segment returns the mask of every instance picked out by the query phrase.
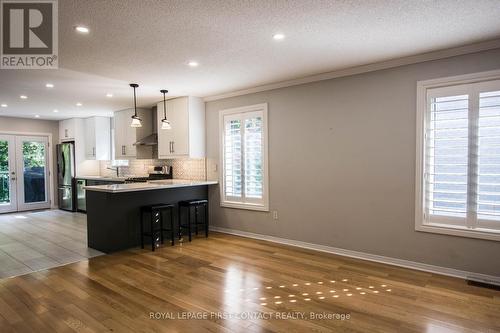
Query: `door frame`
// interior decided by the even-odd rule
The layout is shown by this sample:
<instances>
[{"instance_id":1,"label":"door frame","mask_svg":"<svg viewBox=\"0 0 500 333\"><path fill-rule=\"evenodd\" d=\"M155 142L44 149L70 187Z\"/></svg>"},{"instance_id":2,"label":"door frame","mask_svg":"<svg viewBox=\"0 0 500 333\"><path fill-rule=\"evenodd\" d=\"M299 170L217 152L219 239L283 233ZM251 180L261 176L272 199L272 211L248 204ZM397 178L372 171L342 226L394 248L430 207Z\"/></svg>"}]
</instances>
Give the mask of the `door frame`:
<instances>
[{"instance_id":1,"label":"door frame","mask_svg":"<svg viewBox=\"0 0 500 333\"><path fill-rule=\"evenodd\" d=\"M45 132L31 132L9 131L5 131L1 130L0 134L8 135L21 136L42 136L48 138L48 149L47 153L48 163L48 178L49 182L48 191L48 196L50 203L50 209L57 209L57 201L55 195L54 181L53 162L54 155L53 148L54 150L53 141L53 134Z\"/></svg>"},{"instance_id":2,"label":"door frame","mask_svg":"<svg viewBox=\"0 0 500 333\"><path fill-rule=\"evenodd\" d=\"M17 179L16 142L16 136L13 135L0 133L0 140L7 140L8 144L8 158L9 168L8 172L9 180L9 188L10 204L0 206L1 208L0 213L5 213L14 212L18 211L17 190ZM11 181L12 172L16 173L15 174L16 181Z\"/></svg>"}]
</instances>

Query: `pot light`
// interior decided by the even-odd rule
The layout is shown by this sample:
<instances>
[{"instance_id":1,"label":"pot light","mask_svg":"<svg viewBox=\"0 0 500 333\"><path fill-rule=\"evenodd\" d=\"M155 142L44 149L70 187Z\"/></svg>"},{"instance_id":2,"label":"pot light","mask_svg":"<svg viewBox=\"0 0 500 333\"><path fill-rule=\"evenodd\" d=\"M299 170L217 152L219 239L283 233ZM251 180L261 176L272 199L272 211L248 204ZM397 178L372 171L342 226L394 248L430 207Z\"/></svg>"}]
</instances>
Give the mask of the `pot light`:
<instances>
[{"instance_id":1,"label":"pot light","mask_svg":"<svg viewBox=\"0 0 500 333\"><path fill-rule=\"evenodd\" d=\"M107 92L106 97L110 98L114 96L113 95L112 93L108 93Z\"/></svg>"},{"instance_id":2,"label":"pot light","mask_svg":"<svg viewBox=\"0 0 500 333\"><path fill-rule=\"evenodd\" d=\"M89 33L89 29L87 27L83 26L76 26L75 29L77 32L86 34Z\"/></svg>"},{"instance_id":3,"label":"pot light","mask_svg":"<svg viewBox=\"0 0 500 333\"><path fill-rule=\"evenodd\" d=\"M82 106L83 104L79 102L77 102L76 105L78 107Z\"/></svg>"},{"instance_id":4,"label":"pot light","mask_svg":"<svg viewBox=\"0 0 500 333\"><path fill-rule=\"evenodd\" d=\"M54 88L54 84L50 83L46 83L45 87L46 86L48 88Z\"/></svg>"},{"instance_id":5,"label":"pot light","mask_svg":"<svg viewBox=\"0 0 500 333\"><path fill-rule=\"evenodd\" d=\"M195 61L189 61L188 64L190 67L195 67L199 66L199 63Z\"/></svg>"},{"instance_id":6,"label":"pot light","mask_svg":"<svg viewBox=\"0 0 500 333\"><path fill-rule=\"evenodd\" d=\"M273 35L273 39L276 40L283 40L285 37L285 35L281 33L277 33Z\"/></svg>"},{"instance_id":7,"label":"pot light","mask_svg":"<svg viewBox=\"0 0 500 333\"><path fill-rule=\"evenodd\" d=\"M36 115L33 117L37 118L40 118L40 115Z\"/></svg>"},{"instance_id":8,"label":"pot light","mask_svg":"<svg viewBox=\"0 0 500 333\"><path fill-rule=\"evenodd\" d=\"M20 95L20 97L19 95L20 99L25 99L29 98L25 95Z\"/></svg>"},{"instance_id":9,"label":"pot light","mask_svg":"<svg viewBox=\"0 0 500 333\"><path fill-rule=\"evenodd\" d=\"M1 104L0 106L3 108L7 108L9 106L6 104Z\"/></svg>"},{"instance_id":10,"label":"pot light","mask_svg":"<svg viewBox=\"0 0 500 333\"><path fill-rule=\"evenodd\" d=\"M54 113L58 113L59 111L56 109L53 110Z\"/></svg>"}]
</instances>

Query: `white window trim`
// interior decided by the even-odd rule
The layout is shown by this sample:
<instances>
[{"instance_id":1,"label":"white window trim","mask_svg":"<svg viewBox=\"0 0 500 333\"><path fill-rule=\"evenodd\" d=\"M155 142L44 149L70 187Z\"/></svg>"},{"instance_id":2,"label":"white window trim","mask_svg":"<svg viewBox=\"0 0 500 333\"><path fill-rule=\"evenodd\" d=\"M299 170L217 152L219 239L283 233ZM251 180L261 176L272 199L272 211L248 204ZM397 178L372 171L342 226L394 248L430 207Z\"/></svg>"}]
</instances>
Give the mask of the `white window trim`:
<instances>
[{"instance_id":1,"label":"white window trim","mask_svg":"<svg viewBox=\"0 0 500 333\"><path fill-rule=\"evenodd\" d=\"M427 91L428 89L473 83L500 79L500 70L489 71L429 80L421 81L417 82L416 128L416 172L415 195L415 230L419 231L481 239L500 241L500 231L479 228L471 229L466 227L452 226L444 224L432 223L426 223L424 216L424 202L423 198L424 180L423 172L424 168L424 138L425 124L427 113Z\"/></svg>"},{"instance_id":2,"label":"white window trim","mask_svg":"<svg viewBox=\"0 0 500 333\"><path fill-rule=\"evenodd\" d=\"M220 149L219 154L220 167L219 172L220 194L220 207L243 209L269 212L269 176L268 141L268 107L267 103L253 105L228 109L219 111L219 145ZM254 112L257 111L261 111L263 115L263 144L264 148L263 155L263 172L264 176L263 183L263 204L259 204L247 202L243 203L239 202L226 201L224 193L224 142L224 117L228 115L250 112Z\"/></svg>"}]
</instances>

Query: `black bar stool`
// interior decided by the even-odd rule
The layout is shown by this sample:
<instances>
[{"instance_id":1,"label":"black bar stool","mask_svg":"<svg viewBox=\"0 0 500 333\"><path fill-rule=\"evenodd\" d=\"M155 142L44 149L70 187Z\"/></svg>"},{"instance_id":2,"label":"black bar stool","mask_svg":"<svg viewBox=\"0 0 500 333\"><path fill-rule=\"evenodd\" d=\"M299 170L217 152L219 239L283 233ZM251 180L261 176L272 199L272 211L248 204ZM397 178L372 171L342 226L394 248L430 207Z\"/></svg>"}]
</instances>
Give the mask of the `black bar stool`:
<instances>
[{"instance_id":1,"label":"black bar stool","mask_svg":"<svg viewBox=\"0 0 500 333\"><path fill-rule=\"evenodd\" d=\"M175 207L173 204L157 204L155 205L150 205L141 207L141 217L140 221L141 225L141 248L144 248L144 237L150 237L151 241L152 251L155 251L155 247L159 247L159 245L164 243L164 231L170 231L171 235L171 245L174 246L174 224L173 211ZM149 232L144 231L144 214L149 212L150 216L150 225ZM163 220L164 222L163 213L167 212L167 210L170 214L170 229L164 228Z\"/></svg>"},{"instance_id":2,"label":"black bar stool","mask_svg":"<svg viewBox=\"0 0 500 333\"><path fill-rule=\"evenodd\" d=\"M194 207L195 213L194 223L195 229L195 234L198 235L198 225L204 225L205 229L205 236L208 237L209 226L208 215L208 200L204 199L195 199L193 200L187 200L179 202L179 210L178 214L179 224L179 240L182 236L182 230L187 228L188 232L189 241L190 243L192 239L191 220L191 208ZM181 215L183 207L187 208L187 224L182 223ZM199 222L199 208L204 206L204 217L203 222Z\"/></svg>"}]
</instances>

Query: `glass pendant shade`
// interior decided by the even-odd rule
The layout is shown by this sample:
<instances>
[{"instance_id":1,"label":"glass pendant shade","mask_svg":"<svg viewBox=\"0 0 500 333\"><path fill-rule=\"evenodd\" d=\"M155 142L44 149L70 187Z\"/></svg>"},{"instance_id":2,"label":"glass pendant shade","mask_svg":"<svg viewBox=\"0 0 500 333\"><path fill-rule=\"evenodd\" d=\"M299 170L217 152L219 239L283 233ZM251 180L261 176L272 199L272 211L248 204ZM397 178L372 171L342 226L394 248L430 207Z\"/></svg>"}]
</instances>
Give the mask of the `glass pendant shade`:
<instances>
[{"instance_id":1,"label":"glass pendant shade","mask_svg":"<svg viewBox=\"0 0 500 333\"><path fill-rule=\"evenodd\" d=\"M162 124L161 129L164 130L170 130L172 128L170 123L167 119L163 119L162 122Z\"/></svg>"},{"instance_id":2,"label":"glass pendant shade","mask_svg":"<svg viewBox=\"0 0 500 333\"><path fill-rule=\"evenodd\" d=\"M134 127L142 127L141 119L137 117L134 117L133 115L131 125L129 126Z\"/></svg>"}]
</instances>

